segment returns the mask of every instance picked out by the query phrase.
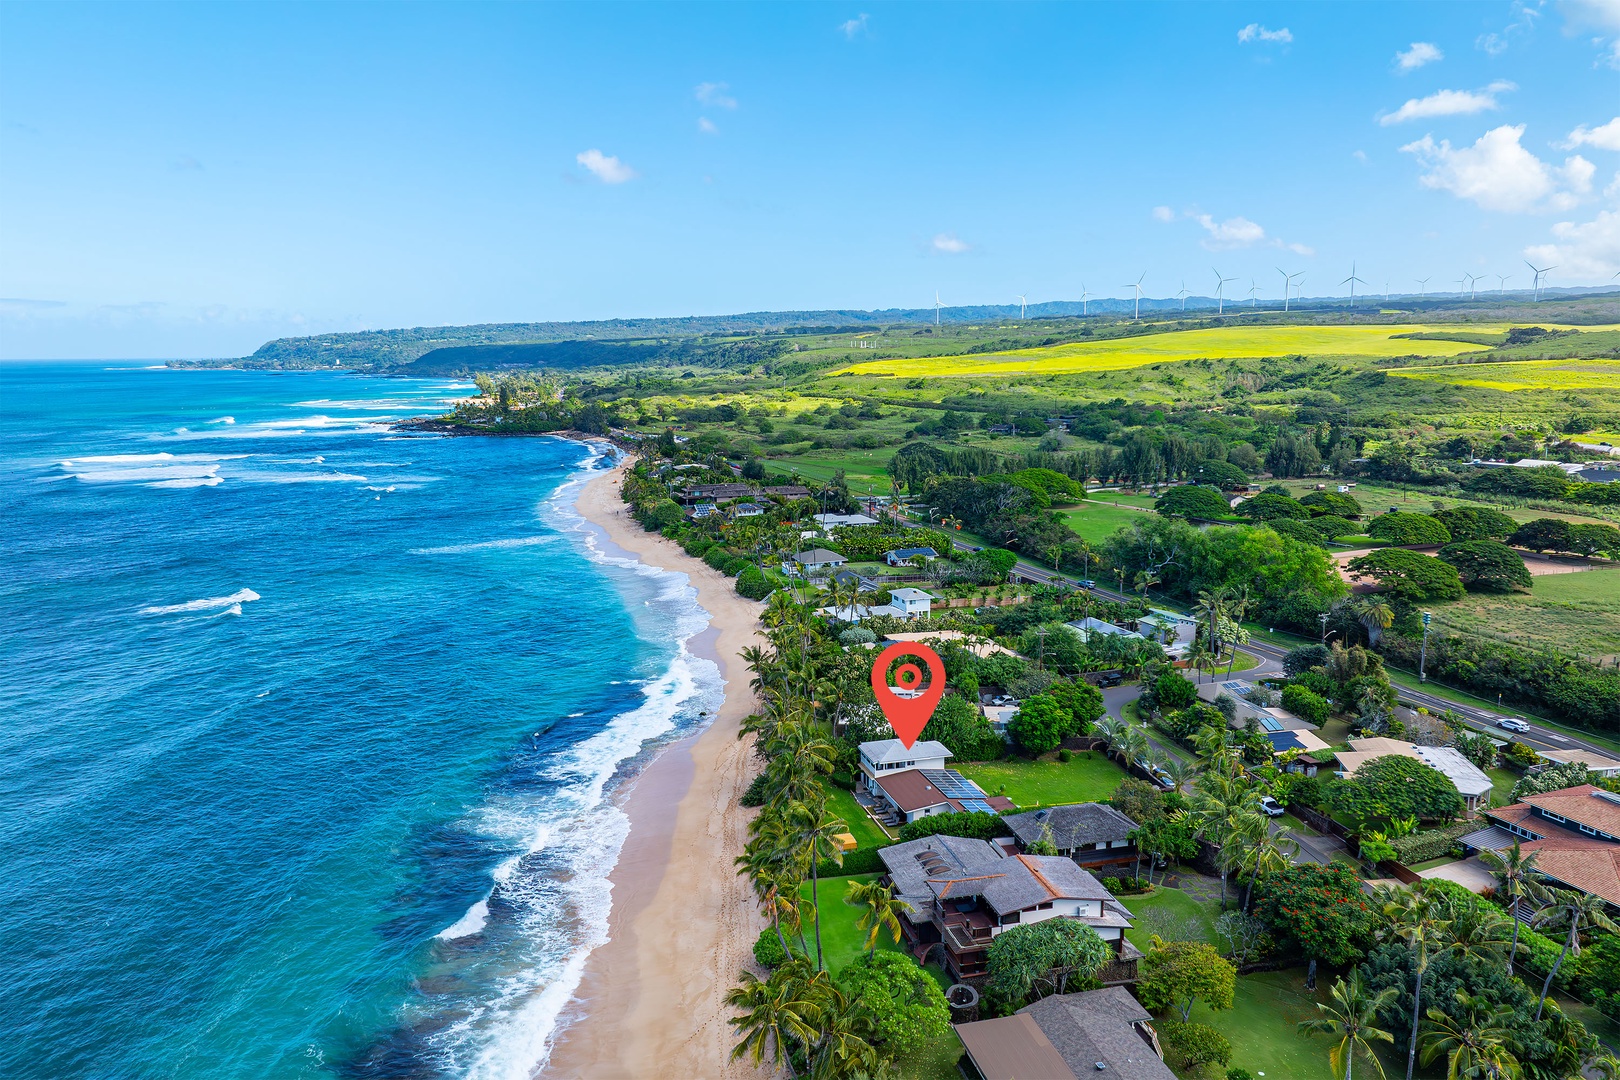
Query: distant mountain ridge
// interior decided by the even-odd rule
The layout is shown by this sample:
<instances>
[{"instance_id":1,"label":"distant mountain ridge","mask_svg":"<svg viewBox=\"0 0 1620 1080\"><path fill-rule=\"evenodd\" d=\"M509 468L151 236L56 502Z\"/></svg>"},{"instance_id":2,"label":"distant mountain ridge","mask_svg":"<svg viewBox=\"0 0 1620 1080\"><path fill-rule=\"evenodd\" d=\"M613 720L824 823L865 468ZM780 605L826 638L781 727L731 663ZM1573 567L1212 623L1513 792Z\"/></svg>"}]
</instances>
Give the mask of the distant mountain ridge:
<instances>
[{"instance_id":1,"label":"distant mountain ridge","mask_svg":"<svg viewBox=\"0 0 1620 1080\"><path fill-rule=\"evenodd\" d=\"M759 356L718 359L708 354L735 351L738 337L833 332L900 325L957 324L1021 320L1018 304L866 310L840 309L740 313L732 315L423 327L336 333L270 340L247 358L175 363L179 366L222 366L271 369L348 369L429 375L511 365L577 367L622 361L676 360L700 364L727 363L740 359L765 360L791 348L760 343ZM1276 299L1253 305L1245 299L1190 296L1185 299L1142 297L1141 314L1208 313L1222 306L1229 312L1281 313L1281 304ZM1089 301L1053 301L1028 305L1023 314L1030 320L1131 315L1138 309L1134 299L1103 298ZM1458 294L1431 294L1425 298L1404 295L1388 298L1409 308L1453 307L1466 299ZM1289 307L1302 313L1347 310L1347 297L1293 298ZM1576 297L1604 291L1596 289L1543 289L1543 297ZM1522 290L1494 298L1500 301L1523 301L1531 294ZM1366 305L1386 302L1377 296L1360 299Z\"/></svg>"}]
</instances>

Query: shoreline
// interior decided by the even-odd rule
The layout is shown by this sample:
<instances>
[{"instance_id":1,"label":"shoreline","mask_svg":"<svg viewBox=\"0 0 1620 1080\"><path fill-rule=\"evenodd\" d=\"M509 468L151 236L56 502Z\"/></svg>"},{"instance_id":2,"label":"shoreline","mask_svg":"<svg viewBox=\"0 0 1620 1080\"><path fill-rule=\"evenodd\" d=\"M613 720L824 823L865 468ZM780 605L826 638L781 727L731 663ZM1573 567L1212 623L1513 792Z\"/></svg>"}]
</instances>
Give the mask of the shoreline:
<instances>
[{"instance_id":1,"label":"shoreline","mask_svg":"<svg viewBox=\"0 0 1620 1080\"><path fill-rule=\"evenodd\" d=\"M617 493L627 466L622 464L588 479L575 504L610 547L649 565L686 575L711 623L687 642L688 651L716 662L727 692L707 728L666 746L629 785L622 804L631 827L609 879L613 891L607 941L589 955L580 984L560 1017L543 1077L609 1078L680 1075L741 1079L768 1075L728 1056L734 1039L724 998L740 970L752 964L751 944L764 925L745 879L735 874L732 859L743 850L750 813L737 803L750 778L751 741L736 738L740 722L754 706L740 650L761 641L757 621L762 605L737 595L731 580L630 519Z\"/></svg>"}]
</instances>

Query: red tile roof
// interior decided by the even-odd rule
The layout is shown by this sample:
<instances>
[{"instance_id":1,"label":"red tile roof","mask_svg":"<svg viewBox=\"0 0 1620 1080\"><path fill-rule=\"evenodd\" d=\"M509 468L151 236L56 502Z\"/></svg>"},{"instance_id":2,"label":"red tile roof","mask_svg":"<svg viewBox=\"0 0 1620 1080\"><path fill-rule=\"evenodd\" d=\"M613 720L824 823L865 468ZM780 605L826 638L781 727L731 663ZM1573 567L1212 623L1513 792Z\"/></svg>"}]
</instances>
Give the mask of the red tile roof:
<instances>
[{"instance_id":1,"label":"red tile roof","mask_svg":"<svg viewBox=\"0 0 1620 1080\"><path fill-rule=\"evenodd\" d=\"M1570 887L1620 906L1620 841L1579 834L1572 827L1582 825L1620 837L1620 801L1620 797L1588 784L1531 796L1508 807L1488 811L1488 817L1537 833L1543 838L1522 843L1522 852L1538 854L1537 865L1544 873ZM1564 817L1570 828L1561 827L1536 813L1537 808Z\"/></svg>"}]
</instances>

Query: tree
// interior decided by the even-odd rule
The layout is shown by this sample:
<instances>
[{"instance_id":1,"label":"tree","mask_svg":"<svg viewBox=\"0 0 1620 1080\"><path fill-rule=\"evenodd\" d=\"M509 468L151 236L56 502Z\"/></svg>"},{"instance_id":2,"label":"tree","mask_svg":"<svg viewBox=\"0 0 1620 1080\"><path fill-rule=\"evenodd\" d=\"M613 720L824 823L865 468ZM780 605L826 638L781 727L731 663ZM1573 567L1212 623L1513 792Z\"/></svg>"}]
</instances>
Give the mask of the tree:
<instances>
[{"instance_id":1,"label":"tree","mask_svg":"<svg viewBox=\"0 0 1620 1080\"><path fill-rule=\"evenodd\" d=\"M1139 851L1150 856L1149 877L1151 881L1153 864L1167 866L1170 862L1188 860L1197 856L1199 847L1191 826L1184 816L1172 817L1161 815L1148 820L1129 835Z\"/></svg>"},{"instance_id":2,"label":"tree","mask_svg":"<svg viewBox=\"0 0 1620 1080\"><path fill-rule=\"evenodd\" d=\"M1228 461L1215 459L1206 459L1193 467L1190 474L1195 479L1202 484L1210 484L1225 490L1248 485L1249 475L1239 466Z\"/></svg>"},{"instance_id":3,"label":"tree","mask_svg":"<svg viewBox=\"0 0 1620 1080\"><path fill-rule=\"evenodd\" d=\"M867 933L865 946L869 956L875 954L877 942L881 931L888 930L897 945L903 935L899 916L912 909L909 904L895 897L892 886L873 882L850 881L846 888L846 903L865 907L857 922L857 927Z\"/></svg>"},{"instance_id":4,"label":"tree","mask_svg":"<svg viewBox=\"0 0 1620 1080\"><path fill-rule=\"evenodd\" d=\"M1188 1020L1192 1006L1201 996L1211 1010L1230 1008L1233 1002L1236 974L1235 965L1220 956L1210 944L1198 941L1182 941L1166 942L1154 935L1151 949L1138 965L1137 995L1145 1008L1155 1012L1174 1007L1184 1022Z\"/></svg>"},{"instance_id":5,"label":"tree","mask_svg":"<svg viewBox=\"0 0 1620 1080\"><path fill-rule=\"evenodd\" d=\"M1105 715L1106 709L1101 692L1087 682L1063 680L1052 684L1045 693L1066 710L1075 724L1068 734L1074 735L1085 734L1090 731L1093 725Z\"/></svg>"},{"instance_id":6,"label":"tree","mask_svg":"<svg viewBox=\"0 0 1620 1080\"><path fill-rule=\"evenodd\" d=\"M1445 526L1435 518L1424 514L1393 511L1373 518L1367 528L1368 535L1392 544L1411 545L1442 545L1450 542L1452 538Z\"/></svg>"},{"instance_id":7,"label":"tree","mask_svg":"<svg viewBox=\"0 0 1620 1080\"><path fill-rule=\"evenodd\" d=\"M988 953L987 964L992 992L1016 1008L1033 996L1045 996L1040 990L1064 993L1069 977L1087 978L1105 965L1113 956L1109 947L1091 927L1072 919L1054 918L1035 923L1013 926L993 938Z\"/></svg>"},{"instance_id":8,"label":"tree","mask_svg":"<svg viewBox=\"0 0 1620 1080\"><path fill-rule=\"evenodd\" d=\"M1610 525L1590 523L1586 524L1571 524L1569 532L1568 550L1576 554L1588 556L1597 555L1606 555L1612 558L1620 555L1620 528Z\"/></svg>"},{"instance_id":9,"label":"tree","mask_svg":"<svg viewBox=\"0 0 1620 1080\"><path fill-rule=\"evenodd\" d=\"M1524 854L1517 838L1505 852L1487 849L1480 852L1481 862L1496 879L1498 895L1507 900L1510 912L1516 911L1523 899L1543 896L1543 890L1535 880L1536 863L1539 853ZM1514 962L1517 956L1520 919L1513 917L1512 943L1507 962L1507 974L1512 977Z\"/></svg>"},{"instance_id":10,"label":"tree","mask_svg":"<svg viewBox=\"0 0 1620 1080\"><path fill-rule=\"evenodd\" d=\"M730 1053L732 1061L747 1057L757 1068L768 1054L773 1061L786 1067L790 1076L797 1076L791 1057L791 1046L812 1044L817 1035L825 1005L816 993L807 961L795 959L783 964L762 981L746 970L741 975L741 985L728 990L725 1001L732 1008L744 1010L743 1015L731 1017L729 1024L743 1036Z\"/></svg>"},{"instance_id":11,"label":"tree","mask_svg":"<svg viewBox=\"0 0 1620 1080\"><path fill-rule=\"evenodd\" d=\"M1533 581L1522 557L1510 547L1496 540L1480 539L1443 546L1436 556L1456 569L1465 588L1474 591L1507 592L1517 590L1530 591Z\"/></svg>"},{"instance_id":12,"label":"tree","mask_svg":"<svg viewBox=\"0 0 1620 1080\"><path fill-rule=\"evenodd\" d=\"M1325 722L1331 710L1331 705L1327 700L1303 686L1296 684L1289 684L1282 692L1282 707L1300 717L1318 726Z\"/></svg>"},{"instance_id":13,"label":"tree","mask_svg":"<svg viewBox=\"0 0 1620 1080\"><path fill-rule=\"evenodd\" d=\"M1325 645L1317 644L1310 644L1290 649L1283 658L1283 670L1291 679L1314 668L1327 666L1329 651Z\"/></svg>"},{"instance_id":14,"label":"tree","mask_svg":"<svg viewBox=\"0 0 1620 1080\"><path fill-rule=\"evenodd\" d=\"M1301 497L1298 501L1309 509L1313 516L1331 515L1353 520L1360 517L1363 511L1362 507L1358 500L1346 493L1323 491L1313 491Z\"/></svg>"},{"instance_id":15,"label":"tree","mask_svg":"<svg viewBox=\"0 0 1620 1080\"><path fill-rule=\"evenodd\" d=\"M1406 943L1413 957L1416 974L1407 1061L1407 1080L1411 1080L1416 1062L1418 1033L1424 976L1432 953L1441 942L1449 923L1438 903L1425 894L1403 892L1399 897L1386 900L1383 906L1383 913L1388 923L1379 933L1398 938Z\"/></svg>"},{"instance_id":16,"label":"tree","mask_svg":"<svg viewBox=\"0 0 1620 1080\"><path fill-rule=\"evenodd\" d=\"M990 726L989 722L969 700L956 695L946 695L939 703L920 736L924 740L938 741L950 749L958 761L994 760L1005 754L1005 740ZM960 680L952 677L950 685L959 687Z\"/></svg>"},{"instance_id":17,"label":"tree","mask_svg":"<svg viewBox=\"0 0 1620 1080\"><path fill-rule=\"evenodd\" d=\"M1199 699L1196 686L1170 668L1166 668L1158 677L1154 684L1154 707L1163 710L1173 710L1187 707Z\"/></svg>"},{"instance_id":18,"label":"tree","mask_svg":"<svg viewBox=\"0 0 1620 1080\"><path fill-rule=\"evenodd\" d=\"M1321 457L1314 440L1308 435L1284 432L1274 441L1265 458L1266 469L1277 477L1299 477L1319 472L1321 465Z\"/></svg>"},{"instance_id":19,"label":"tree","mask_svg":"<svg viewBox=\"0 0 1620 1080\"><path fill-rule=\"evenodd\" d=\"M1385 548L1351 560L1347 567L1353 575L1372 578L1382 587L1401 599L1415 603L1428 601L1460 599L1465 592L1456 569L1438 559L1400 548Z\"/></svg>"},{"instance_id":20,"label":"tree","mask_svg":"<svg viewBox=\"0 0 1620 1080\"><path fill-rule=\"evenodd\" d=\"M1570 524L1563 519L1547 518L1538 518L1519 526L1507 539L1508 544L1537 552L1570 550Z\"/></svg>"},{"instance_id":21,"label":"tree","mask_svg":"<svg viewBox=\"0 0 1620 1080\"><path fill-rule=\"evenodd\" d=\"M1353 869L1341 862L1327 865L1301 864L1260 878L1254 889L1254 914L1267 924L1283 948L1314 961L1319 960L1334 966L1344 966L1364 953L1371 934L1372 914Z\"/></svg>"},{"instance_id":22,"label":"tree","mask_svg":"<svg viewBox=\"0 0 1620 1080\"><path fill-rule=\"evenodd\" d=\"M1281 519L1306 520L1312 516L1310 510L1289 496L1269 493L1263 493L1241 503L1236 509L1236 513L1253 521L1259 522Z\"/></svg>"},{"instance_id":23,"label":"tree","mask_svg":"<svg viewBox=\"0 0 1620 1080\"><path fill-rule=\"evenodd\" d=\"M1537 773L1527 773L1514 785L1509 798L1516 803L1527 796L1541 794L1588 783L1591 779L1588 767L1579 761L1551 765Z\"/></svg>"},{"instance_id":24,"label":"tree","mask_svg":"<svg viewBox=\"0 0 1620 1080\"><path fill-rule=\"evenodd\" d=\"M1238 966L1242 966L1258 948L1266 929L1263 921L1240 911L1228 911L1217 919L1215 926L1217 934L1227 945L1228 951Z\"/></svg>"},{"instance_id":25,"label":"tree","mask_svg":"<svg viewBox=\"0 0 1620 1080\"><path fill-rule=\"evenodd\" d=\"M1379 1076L1385 1075L1372 1046L1377 1042L1393 1043L1393 1035L1377 1026L1377 1015L1397 994L1392 987L1372 995L1368 992L1358 972L1353 973L1349 982L1341 978L1331 990L1331 1003L1318 1003L1319 1017L1299 1022L1300 1031L1337 1036L1339 1040L1330 1052L1329 1061L1334 1076L1352 1080L1353 1059L1359 1055L1371 1061Z\"/></svg>"},{"instance_id":26,"label":"tree","mask_svg":"<svg viewBox=\"0 0 1620 1080\"><path fill-rule=\"evenodd\" d=\"M1431 515L1445 526L1455 542L1462 542L1477 540L1506 540L1518 526L1518 522L1500 511L1485 507L1458 507L1446 510L1437 510Z\"/></svg>"},{"instance_id":27,"label":"tree","mask_svg":"<svg viewBox=\"0 0 1620 1080\"><path fill-rule=\"evenodd\" d=\"M1367 632L1369 643L1376 647L1384 631L1388 630L1395 622L1395 613L1391 606L1377 597L1367 597L1350 604L1357 620Z\"/></svg>"},{"instance_id":28,"label":"tree","mask_svg":"<svg viewBox=\"0 0 1620 1080\"><path fill-rule=\"evenodd\" d=\"M1109 804L1127 817L1143 825L1166 815L1162 794L1154 785L1134 777L1128 777L1119 783L1109 798Z\"/></svg>"},{"instance_id":29,"label":"tree","mask_svg":"<svg viewBox=\"0 0 1620 1080\"><path fill-rule=\"evenodd\" d=\"M1301 524L1323 542L1333 541L1342 536L1354 535L1359 531L1358 526L1349 519L1335 515L1321 515Z\"/></svg>"},{"instance_id":30,"label":"tree","mask_svg":"<svg viewBox=\"0 0 1620 1080\"><path fill-rule=\"evenodd\" d=\"M1008 731L1015 743L1027 753L1037 756L1055 749L1073 725L1072 716L1054 698L1044 695L1037 695L1023 700L1018 711L1008 723Z\"/></svg>"},{"instance_id":31,"label":"tree","mask_svg":"<svg viewBox=\"0 0 1620 1080\"><path fill-rule=\"evenodd\" d=\"M1155 1025L1157 1033L1168 1055L1184 1070L1198 1070L1205 1064L1214 1063L1224 1066L1230 1062L1233 1049L1229 1040L1217 1030L1208 1025L1171 1019Z\"/></svg>"},{"instance_id":32,"label":"tree","mask_svg":"<svg viewBox=\"0 0 1620 1080\"><path fill-rule=\"evenodd\" d=\"M1579 933L1582 928L1595 926L1611 933L1620 933L1620 928L1606 914L1606 902L1600 897L1587 893L1551 888L1548 892L1549 905L1538 912L1532 921L1533 925L1552 927L1567 926L1568 932L1564 945L1550 970L1542 988L1535 1019L1540 1022L1547 995L1567 954L1580 955Z\"/></svg>"},{"instance_id":33,"label":"tree","mask_svg":"<svg viewBox=\"0 0 1620 1080\"><path fill-rule=\"evenodd\" d=\"M1518 1040L1509 1026L1513 1015L1509 1009L1491 1005L1460 990L1456 999L1466 1018L1459 1020L1437 1008L1428 1009L1428 1015L1433 1028L1424 1035L1422 1060L1426 1066L1442 1055L1447 1059L1448 1077L1480 1077L1489 1080L1509 1080L1520 1075L1519 1062L1512 1052Z\"/></svg>"},{"instance_id":34,"label":"tree","mask_svg":"<svg viewBox=\"0 0 1620 1080\"><path fill-rule=\"evenodd\" d=\"M1232 511L1227 499L1216 489L1199 485L1180 485L1169 489L1155 503L1155 510L1162 515L1192 518L1219 519L1227 517Z\"/></svg>"},{"instance_id":35,"label":"tree","mask_svg":"<svg viewBox=\"0 0 1620 1080\"><path fill-rule=\"evenodd\" d=\"M1363 763L1348 780L1337 786L1333 798L1334 809L1341 819L1358 827L1367 823L1412 815L1425 820L1451 820L1463 812L1463 802L1452 782L1439 771L1416 759L1390 754Z\"/></svg>"},{"instance_id":36,"label":"tree","mask_svg":"<svg viewBox=\"0 0 1620 1080\"><path fill-rule=\"evenodd\" d=\"M1187 813L1196 835L1206 840L1217 849L1216 858L1222 883L1221 906L1224 911L1229 872L1237 865L1243 839L1264 832L1266 819L1258 813L1258 793L1243 779L1213 769L1201 777Z\"/></svg>"},{"instance_id":37,"label":"tree","mask_svg":"<svg viewBox=\"0 0 1620 1080\"><path fill-rule=\"evenodd\" d=\"M949 1007L936 980L906 954L887 952L858 959L843 970L838 977L851 1000L872 1019L872 1040L893 1056L910 1055L929 1040L947 1034L950 1029Z\"/></svg>"}]
</instances>

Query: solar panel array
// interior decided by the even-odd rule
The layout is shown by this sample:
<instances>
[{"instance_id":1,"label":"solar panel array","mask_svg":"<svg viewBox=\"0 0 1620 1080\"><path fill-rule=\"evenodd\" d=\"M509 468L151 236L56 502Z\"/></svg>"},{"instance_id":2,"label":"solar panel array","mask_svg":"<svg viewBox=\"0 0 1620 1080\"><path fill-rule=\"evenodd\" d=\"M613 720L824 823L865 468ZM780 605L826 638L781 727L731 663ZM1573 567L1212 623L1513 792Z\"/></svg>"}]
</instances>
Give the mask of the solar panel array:
<instances>
[{"instance_id":1,"label":"solar panel array","mask_svg":"<svg viewBox=\"0 0 1620 1080\"><path fill-rule=\"evenodd\" d=\"M919 770L927 780L937 788L945 797L953 799L973 799L982 800L985 796L982 790L974 783L952 770Z\"/></svg>"},{"instance_id":2,"label":"solar panel array","mask_svg":"<svg viewBox=\"0 0 1620 1080\"><path fill-rule=\"evenodd\" d=\"M1259 721L1265 731L1274 732L1283 730L1281 722L1274 718L1269 716L1260 716Z\"/></svg>"},{"instance_id":3,"label":"solar panel array","mask_svg":"<svg viewBox=\"0 0 1620 1080\"><path fill-rule=\"evenodd\" d=\"M1226 681L1221 684L1224 689L1235 692L1243 690L1246 684L1243 681Z\"/></svg>"},{"instance_id":4,"label":"solar panel array","mask_svg":"<svg viewBox=\"0 0 1620 1080\"><path fill-rule=\"evenodd\" d=\"M978 799L965 799L959 800L965 812L975 812L992 813L992 809L988 803Z\"/></svg>"}]
</instances>

